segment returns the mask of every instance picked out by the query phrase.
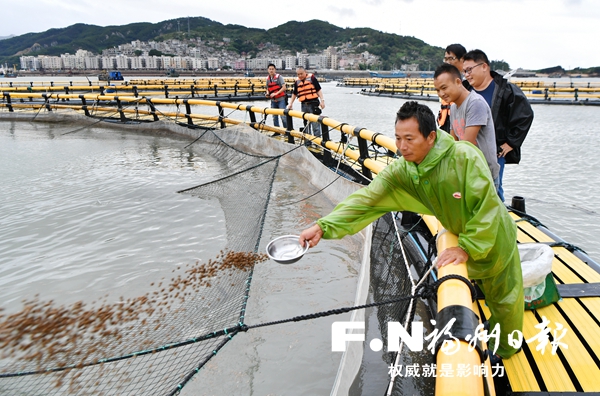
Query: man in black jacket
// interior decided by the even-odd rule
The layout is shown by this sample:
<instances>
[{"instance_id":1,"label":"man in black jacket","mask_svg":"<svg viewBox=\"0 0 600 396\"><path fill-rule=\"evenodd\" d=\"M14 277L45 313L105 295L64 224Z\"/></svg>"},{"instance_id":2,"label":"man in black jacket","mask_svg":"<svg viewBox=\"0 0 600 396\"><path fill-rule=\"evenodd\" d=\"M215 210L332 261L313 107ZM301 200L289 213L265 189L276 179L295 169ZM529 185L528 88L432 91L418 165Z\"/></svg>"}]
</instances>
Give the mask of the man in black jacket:
<instances>
[{"instance_id":1,"label":"man in black jacket","mask_svg":"<svg viewBox=\"0 0 600 396\"><path fill-rule=\"evenodd\" d=\"M473 89L483 97L490 107L494 123L498 153L498 161L500 168L498 193L502 201L504 201L502 182L504 167L506 163L519 163L521 158L521 146L532 124L534 115L530 103L522 91L515 85L509 82L497 73L491 70L488 58L482 50L473 50L466 53L463 58L463 71L465 79L463 83L468 90Z\"/></svg>"}]
</instances>

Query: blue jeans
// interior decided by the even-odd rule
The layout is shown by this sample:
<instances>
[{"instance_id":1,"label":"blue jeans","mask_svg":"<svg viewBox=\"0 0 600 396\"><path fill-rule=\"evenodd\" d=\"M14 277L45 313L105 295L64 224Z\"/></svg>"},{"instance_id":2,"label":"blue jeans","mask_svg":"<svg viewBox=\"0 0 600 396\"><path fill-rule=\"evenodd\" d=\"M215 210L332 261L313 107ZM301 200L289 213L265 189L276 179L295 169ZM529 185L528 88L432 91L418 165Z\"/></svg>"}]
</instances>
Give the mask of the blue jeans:
<instances>
[{"instance_id":1,"label":"blue jeans","mask_svg":"<svg viewBox=\"0 0 600 396\"><path fill-rule=\"evenodd\" d=\"M504 193L502 185L502 181L504 169L506 162L506 161L505 157L498 157L498 163L500 167L499 174L499 178L498 189L497 187L498 194L502 202L504 202Z\"/></svg>"},{"instance_id":2,"label":"blue jeans","mask_svg":"<svg viewBox=\"0 0 600 396\"><path fill-rule=\"evenodd\" d=\"M287 120L285 116L281 116L273 115L273 122L275 127L279 127L279 118L281 118L282 124L284 128L287 128ZM271 108L281 109L285 109L286 107L285 101L283 98L282 100L276 101L271 100Z\"/></svg>"},{"instance_id":3,"label":"blue jeans","mask_svg":"<svg viewBox=\"0 0 600 396\"><path fill-rule=\"evenodd\" d=\"M310 128L304 131L305 133L309 133L317 137L321 137L321 131L320 124L317 122L309 122ZM307 102L301 102L301 111L304 112L312 114L315 107L319 106L318 100L314 102L305 103Z\"/></svg>"}]
</instances>

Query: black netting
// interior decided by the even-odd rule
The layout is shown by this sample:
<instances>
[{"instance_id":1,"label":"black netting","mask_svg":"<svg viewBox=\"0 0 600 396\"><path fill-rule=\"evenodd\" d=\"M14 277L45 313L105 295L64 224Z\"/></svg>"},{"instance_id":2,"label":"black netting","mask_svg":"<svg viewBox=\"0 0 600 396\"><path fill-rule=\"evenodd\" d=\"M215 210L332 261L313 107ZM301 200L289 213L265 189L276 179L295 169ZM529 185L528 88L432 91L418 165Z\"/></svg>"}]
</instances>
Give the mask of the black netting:
<instances>
[{"instance_id":1,"label":"black netting","mask_svg":"<svg viewBox=\"0 0 600 396\"><path fill-rule=\"evenodd\" d=\"M26 302L23 311L0 319L0 395L51 395L74 394L107 395L165 395L178 393L188 380L223 346L236 335L244 321L244 314L254 264L266 259L265 255L257 253L272 185L278 165L278 157L263 157L244 153L224 143L214 131L205 131L197 143L203 152L213 155L220 163L226 174L217 180L183 191L205 199L218 199L225 214L227 234L227 250L207 263L198 263L185 269L185 273L167 281L157 282L156 290L138 298L123 300L116 304L100 302L93 307L76 304L70 307L58 307L35 300Z\"/></svg>"},{"instance_id":2,"label":"black netting","mask_svg":"<svg viewBox=\"0 0 600 396\"><path fill-rule=\"evenodd\" d=\"M388 213L379 219L374 226L371 254L371 283L374 301L384 301L403 296L411 295L413 282L408 267L411 264L406 262L402 253L394 224L394 217L392 213ZM377 317L381 327L384 345L387 345L387 322L394 321L404 323L409 309L410 301L384 305L377 308ZM395 353L385 353L385 362L392 363Z\"/></svg>"},{"instance_id":3,"label":"black netting","mask_svg":"<svg viewBox=\"0 0 600 396\"><path fill-rule=\"evenodd\" d=\"M225 214L228 242L232 249L242 251L256 251L260 238L274 178L279 161L279 157L269 157L250 155L237 150L221 141L215 132L210 131L203 134L203 139L210 141L210 152L226 164L224 168L229 171L228 175L207 183L181 191L203 198L215 198L219 200Z\"/></svg>"},{"instance_id":4,"label":"black netting","mask_svg":"<svg viewBox=\"0 0 600 396\"><path fill-rule=\"evenodd\" d=\"M374 223L371 253L370 300L375 301L384 301L412 294L412 288L424 275L430 264L418 241L418 233L413 229L408 232L401 225L401 215L396 213L388 213ZM387 352L385 348L379 353L370 352L365 354L361 370L352 390L351 394L361 394L368 393L387 394L390 376L384 376L392 366L415 364L421 365L434 363L434 357L428 352L411 352L405 347L399 357L396 352ZM383 345L388 345L387 332L387 322L408 323L407 331L411 332L411 321L429 317L429 309L420 299L407 301L379 306L367 314L371 317L376 317L376 328L368 328L369 337L377 337L383 339ZM434 389L434 378L413 378L396 377L389 395L432 394ZM425 328L430 332L431 327L428 321L424 321Z\"/></svg>"}]
</instances>

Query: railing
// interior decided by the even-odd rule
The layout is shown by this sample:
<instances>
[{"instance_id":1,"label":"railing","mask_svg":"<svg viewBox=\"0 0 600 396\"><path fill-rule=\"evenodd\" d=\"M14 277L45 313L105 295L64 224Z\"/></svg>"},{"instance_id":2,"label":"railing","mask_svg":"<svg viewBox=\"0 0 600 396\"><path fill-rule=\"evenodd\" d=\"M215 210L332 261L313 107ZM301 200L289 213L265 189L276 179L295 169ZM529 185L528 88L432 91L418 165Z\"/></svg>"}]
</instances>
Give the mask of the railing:
<instances>
[{"instance_id":1,"label":"railing","mask_svg":"<svg viewBox=\"0 0 600 396\"><path fill-rule=\"evenodd\" d=\"M135 84L130 82L116 83L79 82L57 83L51 82L45 85L32 82L9 83L1 88L4 93L40 92L51 93L61 92L66 94L77 93L113 93L124 95L162 97L168 98L175 96L185 95L195 98L199 97L212 98L234 98L231 100L239 100L243 95L245 100L263 99L266 91L265 81L235 80L221 80L207 79L187 82L179 81L171 83L165 80L161 83L151 83L147 82Z\"/></svg>"},{"instance_id":2,"label":"railing","mask_svg":"<svg viewBox=\"0 0 600 396\"><path fill-rule=\"evenodd\" d=\"M9 113L20 112L34 113L70 110L92 117L117 120L121 122L154 122L162 119L174 121L189 128L206 127L225 128L228 124L233 125L245 123L258 130L274 132L287 137L288 142L295 143L295 139L308 140L315 144L324 148L323 155L325 164L335 158L342 158L346 161L355 164L353 168L363 176L367 182L395 158L397 150L394 139L367 129L346 124L325 116L311 114L293 110L266 108L243 104L190 98L157 98L135 95L131 92L111 95L100 94L45 93L25 92L21 90L16 92L3 92L0 102L0 109ZM322 137L317 137L304 133L302 126L299 131L293 129L294 119L302 120L303 124L314 121L321 125ZM258 121L257 115L262 118L268 115L287 117L287 129L265 125L264 120ZM217 115L198 114L192 110L198 106L217 109ZM338 142L331 139L332 131L337 131L341 134ZM243 113L243 120L231 117L236 112ZM357 137L357 144L350 144L350 139ZM225 110L230 110L231 114L225 114Z\"/></svg>"},{"instance_id":3,"label":"railing","mask_svg":"<svg viewBox=\"0 0 600 396\"><path fill-rule=\"evenodd\" d=\"M424 84L433 86L433 81L430 77L429 79L423 78L344 78L342 84L346 86L362 87L371 86L378 86L381 84L394 84L399 85L420 86Z\"/></svg>"},{"instance_id":4,"label":"railing","mask_svg":"<svg viewBox=\"0 0 600 396\"><path fill-rule=\"evenodd\" d=\"M566 101L579 102L584 102L600 104L600 84L588 82L584 83L565 82L565 83L534 81L516 81L514 84L520 87L529 100L535 103L568 102ZM432 100L438 100L438 96L434 86L432 79L403 79L386 79L375 78L371 79L344 79L344 85L349 86L369 87L369 90L363 89L363 93L370 95L386 95L404 97L414 97L415 99Z\"/></svg>"}]
</instances>

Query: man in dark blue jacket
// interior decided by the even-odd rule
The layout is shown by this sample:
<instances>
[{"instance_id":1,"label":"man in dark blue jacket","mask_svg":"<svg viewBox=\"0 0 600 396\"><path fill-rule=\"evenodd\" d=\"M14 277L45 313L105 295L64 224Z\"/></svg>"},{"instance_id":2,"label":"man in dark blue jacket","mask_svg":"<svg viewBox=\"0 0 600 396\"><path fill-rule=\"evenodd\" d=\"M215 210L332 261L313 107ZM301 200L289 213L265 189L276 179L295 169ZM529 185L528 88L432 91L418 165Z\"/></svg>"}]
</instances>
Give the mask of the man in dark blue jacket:
<instances>
[{"instance_id":1,"label":"man in dark blue jacket","mask_svg":"<svg viewBox=\"0 0 600 396\"><path fill-rule=\"evenodd\" d=\"M498 153L498 161L500 168L498 193L502 201L504 201L502 182L505 163L519 163L521 158L521 146L527 135L533 121L534 114L528 99L520 89L497 73L491 70L487 55L482 50L473 50L466 53L463 58L463 71L465 79L463 83L469 90L473 89L483 97L490 107L494 123Z\"/></svg>"}]
</instances>

